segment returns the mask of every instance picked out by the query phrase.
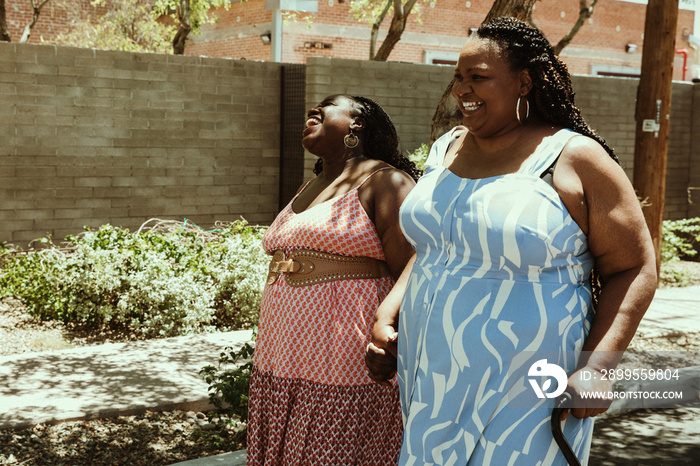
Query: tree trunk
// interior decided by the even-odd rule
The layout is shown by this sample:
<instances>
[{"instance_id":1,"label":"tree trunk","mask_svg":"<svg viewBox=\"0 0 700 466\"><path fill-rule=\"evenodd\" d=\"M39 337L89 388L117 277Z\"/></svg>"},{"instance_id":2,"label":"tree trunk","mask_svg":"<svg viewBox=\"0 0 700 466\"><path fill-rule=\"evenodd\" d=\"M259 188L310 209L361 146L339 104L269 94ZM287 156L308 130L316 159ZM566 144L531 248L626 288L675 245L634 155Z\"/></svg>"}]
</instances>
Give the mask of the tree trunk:
<instances>
[{"instance_id":1,"label":"tree trunk","mask_svg":"<svg viewBox=\"0 0 700 466\"><path fill-rule=\"evenodd\" d=\"M177 55L183 55L185 51L187 38L191 29L180 25L173 40L173 53Z\"/></svg>"},{"instance_id":2,"label":"tree trunk","mask_svg":"<svg viewBox=\"0 0 700 466\"><path fill-rule=\"evenodd\" d=\"M5 0L0 0L0 41L11 42L11 38L8 31L6 21L6 17Z\"/></svg>"},{"instance_id":3,"label":"tree trunk","mask_svg":"<svg viewBox=\"0 0 700 466\"><path fill-rule=\"evenodd\" d=\"M461 124L462 120L462 114L458 107L456 100L452 96L452 88L455 81L453 77L443 94L433 116L430 137L430 145L434 142L441 136L454 127Z\"/></svg>"},{"instance_id":4,"label":"tree trunk","mask_svg":"<svg viewBox=\"0 0 700 466\"><path fill-rule=\"evenodd\" d=\"M408 17L417 0L409 0L404 6L401 2L401 0L394 0L394 13L388 33L377 53L373 60L383 61L387 60L394 47L400 40L402 34L405 29L407 20Z\"/></svg>"},{"instance_id":5,"label":"tree trunk","mask_svg":"<svg viewBox=\"0 0 700 466\"><path fill-rule=\"evenodd\" d=\"M380 26L389 10L392 4L392 0L386 0L385 6L381 14L375 21L372 26L370 41L369 59L374 61L375 55L376 43L379 31ZM0 0L1 1L5 0Z\"/></svg>"},{"instance_id":6,"label":"tree trunk","mask_svg":"<svg viewBox=\"0 0 700 466\"><path fill-rule=\"evenodd\" d=\"M641 74L637 96L635 149L633 183L638 195L644 202L643 212L652 237L657 259L657 273L660 269L663 217L665 198L665 185L669 132L673 66L679 0L649 0L646 10L646 15Z\"/></svg>"},{"instance_id":7,"label":"tree trunk","mask_svg":"<svg viewBox=\"0 0 700 466\"><path fill-rule=\"evenodd\" d=\"M539 0L495 0L483 23L487 22L498 17L506 16L510 17L514 17L520 20L527 21L530 19L532 10L535 3Z\"/></svg>"},{"instance_id":8,"label":"tree trunk","mask_svg":"<svg viewBox=\"0 0 700 466\"><path fill-rule=\"evenodd\" d=\"M177 19L180 24L173 40L173 53L177 55L183 55L185 51L187 38L191 31L190 14L190 0L180 0L176 9Z\"/></svg>"},{"instance_id":9,"label":"tree trunk","mask_svg":"<svg viewBox=\"0 0 700 466\"><path fill-rule=\"evenodd\" d=\"M50 0L44 0L39 6L35 6L34 0L31 1L33 9L33 15L31 21L26 25L22 36L19 42L21 43L25 43L29 40L33 28L37 22L39 18L42 7Z\"/></svg>"}]
</instances>

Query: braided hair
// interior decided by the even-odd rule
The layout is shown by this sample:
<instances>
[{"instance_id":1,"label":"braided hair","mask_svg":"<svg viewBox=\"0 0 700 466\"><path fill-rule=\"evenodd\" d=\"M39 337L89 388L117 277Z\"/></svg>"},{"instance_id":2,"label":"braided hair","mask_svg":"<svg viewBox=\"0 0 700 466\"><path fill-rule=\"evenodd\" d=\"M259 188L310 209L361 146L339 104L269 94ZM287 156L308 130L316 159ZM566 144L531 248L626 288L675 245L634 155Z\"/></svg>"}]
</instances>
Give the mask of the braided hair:
<instances>
[{"instance_id":1,"label":"braided hair","mask_svg":"<svg viewBox=\"0 0 700 466\"><path fill-rule=\"evenodd\" d=\"M491 40L500 46L513 70L521 70L527 68L533 81L534 98L531 102L534 112L541 119L556 125L569 128L598 142L615 161L619 163L614 151L584 120L579 109L575 105L571 79L567 67L554 53L552 46L540 30L523 21L508 17L500 17L483 24L477 29L476 34L479 38Z\"/></svg>"},{"instance_id":2,"label":"braided hair","mask_svg":"<svg viewBox=\"0 0 700 466\"><path fill-rule=\"evenodd\" d=\"M506 58L510 63L512 70L528 69L533 82L534 98L531 106L538 117L544 121L571 129L578 133L596 140L619 165L619 161L613 150L584 120L580 110L575 105L571 79L567 67L554 53L552 46L540 30L523 21L508 17L500 17L481 25L476 32L477 37L490 40L499 45ZM596 266L589 277L592 291L594 307L597 304L602 287L600 276Z\"/></svg>"},{"instance_id":3,"label":"braided hair","mask_svg":"<svg viewBox=\"0 0 700 466\"><path fill-rule=\"evenodd\" d=\"M371 99L359 96L344 96L354 102L357 113L355 116L362 118L365 122L365 127L361 134L366 157L383 161L406 173L416 181L423 174L408 158L399 152L398 147L399 140L396 130L390 117L378 103ZM316 163L313 171L317 176L322 170L322 162L320 158Z\"/></svg>"}]
</instances>

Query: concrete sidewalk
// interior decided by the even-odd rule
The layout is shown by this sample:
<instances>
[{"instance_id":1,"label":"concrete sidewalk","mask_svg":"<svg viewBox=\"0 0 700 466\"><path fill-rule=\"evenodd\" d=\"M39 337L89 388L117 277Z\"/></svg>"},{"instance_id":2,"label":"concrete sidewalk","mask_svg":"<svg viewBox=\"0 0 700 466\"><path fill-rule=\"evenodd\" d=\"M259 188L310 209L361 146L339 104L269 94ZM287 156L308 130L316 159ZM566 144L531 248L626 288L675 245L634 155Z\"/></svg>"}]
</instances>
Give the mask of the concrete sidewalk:
<instances>
[{"instance_id":1,"label":"concrete sidewalk","mask_svg":"<svg viewBox=\"0 0 700 466\"><path fill-rule=\"evenodd\" d=\"M640 324L638 331L642 332L645 337L659 336L671 334L700 332L700 285L680 288L663 288L656 291L652 304Z\"/></svg>"},{"instance_id":2,"label":"concrete sidewalk","mask_svg":"<svg viewBox=\"0 0 700 466\"><path fill-rule=\"evenodd\" d=\"M202 411L210 409L207 393L208 386L198 374L205 365L215 364L226 346L238 347L251 338L251 330L156 340L109 344L58 351L14 355L0 358L0 429L18 429L41 423L132 414L150 410L176 409ZM700 331L700 286L682 288L659 289L640 327L645 336L657 336ZM244 464L245 452L234 452L229 454L182 463L193 466L203 466L219 464ZM688 365L700 365L699 361Z\"/></svg>"},{"instance_id":3,"label":"concrete sidewalk","mask_svg":"<svg viewBox=\"0 0 700 466\"><path fill-rule=\"evenodd\" d=\"M208 402L208 386L198 373L205 365L217 365L220 353L228 346L237 347L251 338L251 331L231 332L189 336L157 340L107 344L58 351L22 354L0 358L0 429L19 429L41 423L134 414L148 410L174 409L204 411L212 409Z\"/></svg>"}]
</instances>

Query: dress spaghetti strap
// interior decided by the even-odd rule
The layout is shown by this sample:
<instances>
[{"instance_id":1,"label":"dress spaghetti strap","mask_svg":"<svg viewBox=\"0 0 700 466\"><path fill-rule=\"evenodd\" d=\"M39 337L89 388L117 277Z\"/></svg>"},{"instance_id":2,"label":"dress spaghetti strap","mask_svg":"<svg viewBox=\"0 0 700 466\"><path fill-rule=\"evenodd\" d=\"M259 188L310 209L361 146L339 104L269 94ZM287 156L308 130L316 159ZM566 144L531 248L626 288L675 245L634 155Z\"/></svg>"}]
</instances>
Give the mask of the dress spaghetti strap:
<instances>
[{"instance_id":1,"label":"dress spaghetti strap","mask_svg":"<svg viewBox=\"0 0 700 466\"><path fill-rule=\"evenodd\" d=\"M394 167L383 167L376 170L371 173L356 187L353 189L359 190L359 188L363 186L365 182L375 174L381 171L393 168Z\"/></svg>"}]
</instances>

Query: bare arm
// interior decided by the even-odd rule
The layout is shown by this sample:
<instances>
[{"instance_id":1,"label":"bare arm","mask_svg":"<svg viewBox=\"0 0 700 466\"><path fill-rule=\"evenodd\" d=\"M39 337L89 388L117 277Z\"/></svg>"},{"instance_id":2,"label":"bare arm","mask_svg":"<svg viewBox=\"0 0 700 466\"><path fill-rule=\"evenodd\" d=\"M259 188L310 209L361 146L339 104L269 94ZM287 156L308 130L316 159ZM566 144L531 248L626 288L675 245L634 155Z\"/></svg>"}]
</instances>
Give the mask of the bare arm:
<instances>
[{"instance_id":1,"label":"bare arm","mask_svg":"<svg viewBox=\"0 0 700 466\"><path fill-rule=\"evenodd\" d=\"M386 384L396 371L396 338L399 309L405 290L414 255L414 251L404 236L399 223L399 207L416 182L403 172L398 170L385 170L374 175L371 180L370 189L360 193L362 197L371 195L371 204L375 225L384 250L385 257L393 275L397 282L389 294L380 305L375 315L372 338L366 353L366 363L371 378L377 382Z\"/></svg>"},{"instance_id":2,"label":"bare arm","mask_svg":"<svg viewBox=\"0 0 700 466\"><path fill-rule=\"evenodd\" d=\"M403 171L395 169L377 172L370 180L367 190L362 190L360 194L371 208L374 223L381 242L385 257L395 281L402 272L414 251L404 236L399 224L399 209L404 200L415 185L415 181Z\"/></svg>"},{"instance_id":3,"label":"bare arm","mask_svg":"<svg viewBox=\"0 0 700 466\"><path fill-rule=\"evenodd\" d=\"M391 291L380 305L375 315L371 342L368 346L365 359L371 379L379 383L388 384L388 380L392 378L396 371L397 337L399 314L400 306L407 287L408 280L416 258L415 253L408 262L402 273Z\"/></svg>"},{"instance_id":4,"label":"bare arm","mask_svg":"<svg viewBox=\"0 0 700 466\"><path fill-rule=\"evenodd\" d=\"M590 249L601 277L602 289L591 330L583 348L583 352L593 352L584 363L583 370L613 369L619 361L619 354L626 349L653 297L657 284L655 254L650 235L634 190L623 170L607 154L597 143L587 138L575 137L567 145L555 173L555 186L565 204L578 224L587 235ZM605 404L590 403L586 408L574 408L571 413L578 418L593 416L607 410ZM570 377L570 385L575 391L584 390L575 374Z\"/></svg>"}]
</instances>

